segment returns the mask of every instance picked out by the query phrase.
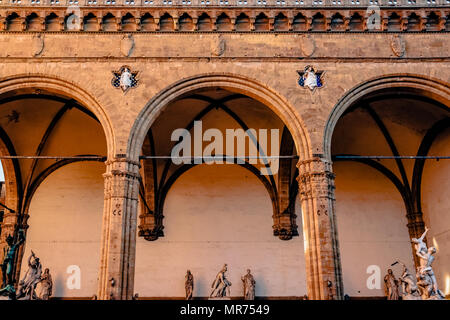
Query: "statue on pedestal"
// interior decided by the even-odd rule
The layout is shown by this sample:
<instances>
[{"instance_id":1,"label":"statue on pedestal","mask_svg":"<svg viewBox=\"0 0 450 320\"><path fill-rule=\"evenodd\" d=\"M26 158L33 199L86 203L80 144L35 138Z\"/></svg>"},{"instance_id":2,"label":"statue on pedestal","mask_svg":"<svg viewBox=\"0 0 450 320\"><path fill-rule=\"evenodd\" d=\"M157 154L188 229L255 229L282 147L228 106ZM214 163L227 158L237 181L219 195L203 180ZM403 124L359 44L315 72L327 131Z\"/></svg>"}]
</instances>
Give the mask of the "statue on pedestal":
<instances>
[{"instance_id":1,"label":"statue on pedestal","mask_svg":"<svg viewBox=\"0 0 450 320\"><path fill-rule=\"evenodd\" d=\"M241 277L242 282L243 280L244 292L244 300L255 300L255 281L250 269L247 269L247 274Z\"/></svg>"},{"instance_id":2,"label":"statue on pedestal","mask_svg":"<svg viewBox=\"0 0 450 320\"><path fill-rule=\"evenodd\" d=\"M223 298L229 296L230 296L230 289L231 283L226 277L227 268L227 264L225 264L221 270L217 275L215 279L212 284L212 290L209 298L214 297Z\"/></svg>"},{"instance_id":3,"label":"statue on pedestal","mask_svg":"<svg viewBox=\"0 0 450 320\"><path fill-rule=\"evenodd\" d=\"M406 267L405 264L401 263L404 268L402 276L399 279L402 285L402 300L442 300L446 298L438 288L436 278L432 266L435 259L434 255L436 252L436 248L432 247L428 248L424 240L425 237L429 229L425 227L425 231L420 238L413 238L411 243L414 243L415 252L419 260L419 267L417 267L416 275L417 283L413 276ZM398 263L400 262L394 262L392 266Z\"/></svg>"},{"instance_id":4,"label":"statue on pedestal","mask_svg":"<svg viewBox=\"0 0 450 320\"><path fill-rule=\"evenodd\" d=\"M10 235L7 236L6 241L7 245L3 248L3 260L1 265L2 271L2 288L0 291L0 296L9 296L10 299L15 299L14 277L15 265L15 257L16 253L25 240L24 230L18 230L18 238L16 242L14 242L14 238Z\"/></svg>"},{"instance_id":5,"label":"statue on pedestal","mask_svg":"<svg viewBox=\"0 0 450 320\"><path fill-rule=\"evenodd\" d=\"M187 272L185 278L185 286L186 296L186 300L192 300L193 296L194 280L194 278L190 270L187 270Z\"/></svg>"},{"instance_id":6,"label":"statue on pedestal","mask_svg":"<svg viewBox=\"0 0 450 320\"><path fill-rule=\"evenodd\" d=\"M25 297L25 300L36 300L37 298L36 291L35 293L36 285L41 281L42 267L40 259L36 257L33 251L31 251L31 254L28 260L28 269L23 279L19 283L20 287L16 298L19 299Z\"/></svg>"},{"instance_id":7,"label":"statue on pedestal","mask_svg":"<svg viewBox=\"0 0 450 320\"><path fill-rule=\"evenodd\" d=\"M391 268L387 270L388 274L384 277L385 289L385 293L387 297L388 300L399 300L399 288L398 281L395 277Z\"/></svg>"}]
</instances>

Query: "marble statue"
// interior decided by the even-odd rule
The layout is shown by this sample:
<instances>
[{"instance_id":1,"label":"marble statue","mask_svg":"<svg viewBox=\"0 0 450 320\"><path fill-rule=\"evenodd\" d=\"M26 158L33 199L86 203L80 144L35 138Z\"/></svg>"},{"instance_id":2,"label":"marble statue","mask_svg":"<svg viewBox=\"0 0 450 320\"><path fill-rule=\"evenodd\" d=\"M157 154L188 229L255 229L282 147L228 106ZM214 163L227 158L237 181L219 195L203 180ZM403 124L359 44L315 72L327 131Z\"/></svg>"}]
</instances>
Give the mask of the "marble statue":
<instances>
[{"instance_id":1,"label":"marble statue","mask_svg":"<svg viewBox=\"0 0 450 320\"><path fill-rule=\"evenodd\" d=\"M412 238L412 243L414 243L415 251L416 249L416 254L425 250L426 252L427 250L427 246L424 241L424 239L426 235L429 230L426 226L425 229L425 230L421 237L417 239L418 238Z\"/></svg>"},{"instance_id":2,"label":"marble statue","mask_svg":"<svg viewBox=\"0 0 450 320\"><path fill-rule=\"evenodd\" d=\"M241 277L242 282L243 280L244 292L244 300L255 300L255 281L250 269L247 269L247 274Z\"/></svg>"},{"instance_id":3,"label":"marble statue","mask_svg":"<svg viewBox=\"0 0 450 320\"><path fill-rule=\"evenodd\" d=\"M186 296L186 300L192 300L193 298L194 280L194 278L190 270L187 270L187 272L185 278L185 286Z\"/></svg>"},{"instance_id":4,"label":"marble statue","mask_svg":"<svg viewBox=\"0 0 450 320\"><path fill-rule=\"evenodd\" d=\"M413 275L410 272L406 266L406 265L400 262L401 263L403 266L403 271L401 277L400 276L399 281L401 284L402 293L401 291L402 300L421 300L421 297L419 289ZM397 264L399 262L395 262L393 265Z\"/></svg>"},{"instance_id":5,"label":"marble statue","mask_svg":"<svg viewBox=\"0 0 450 320\"><path fill-rule=\"evenodd\" d=\"M15 257L16 253L25 240L24 230L18 230L18 237L17 241L14 241L14 238L10 235L7 236L6 241L6 245L3 250L3 260L1 265L2 271L2 288L0 291L0 296L9 296L10 299L15 299L14 277L15 265Z\"/></svg>"},{"instance_id":6,"label":"marble statue","mask_svg":"<svg viewBox=\"0 0 450 320\"><path fill-rule=\"evenodd\" d=\"M442 300L446 298L438 288L437 281L432 266L435 259L436 248L432 247L428 248L424 240L429 229L425 227L425 231L420 238L413 238L411 243L414 243L415 253L419 260L419 265L417 268L415 277L410 273L405 264L401 263L403 266L403 273L399 280L402 285L402 293L401 295L403 300ZM400 262L396 262L391 265L393 265Z\"/></svg>"},{"instance_id":7,"label":"marble statue","mask_svg":"<svg viewBox=\"0 0 450 320\"><path fill-rule=\"evenodd\" d=\"M386 271L388 272L386 276L384 277L385 291L386 296L388 300L399 300L399 288L398 281L395 277L391 268Z\"/></svg>"},{"instance_id":8,"label":"marble statue","mask_svg":"<svg viewBox=\"0 0 450 320\"><path fill-rule=\"evenodd\" d=\"M217 275L215 279L212 284L212 290L209 298L214 297L223 298L228 296L229 298L230 294L230 288L232 284L231 283L226 277L227 268L227 264L225 264L221 270Z\"/></svg>"},{"instance_id":9,"label":"marble statue","mask_svg":"<svg viewBox=\"0 0 450 320\"><path fill-rule=\"evenodd\" d=\"M16 298L19 299L23 298L26 300L36 300L37 298L36 291L35 293L36 285L41 281L42 267L40 259L36 257L33 251L31 251L31 254L28 260L28 269L23 279L19 283L20 287Z\"/></svg>"},{"instance_id":10,"label":"marble statue","mask_svg":"<svg viewBox=\"0 0 450 320\"><path fill-rule=\"evenodd\" d=\"M53 285L52 278L48 267L44 271L43 275L41 277L36 289L38 298L40 300L49 300L49 299L52 294Z\"/></svg>"},{"instance_id":11,"label":"marble statue","mask_svg":"<svg viewBox=\"0 0 450 320\"><path fill-rule=\"evenodd\" d=\"M417 275L418 283L422 290L422 298L427 300L434 299L439 300L444 299L444 295L442 293L438 288L437 282L432 266L432 264L435 258L434 255L436 252L436 248L432 247L427 249L422 247L419 252L416 252L416 254L419 258L419 266L417 270Z\"/></svg>"}]
</instances>

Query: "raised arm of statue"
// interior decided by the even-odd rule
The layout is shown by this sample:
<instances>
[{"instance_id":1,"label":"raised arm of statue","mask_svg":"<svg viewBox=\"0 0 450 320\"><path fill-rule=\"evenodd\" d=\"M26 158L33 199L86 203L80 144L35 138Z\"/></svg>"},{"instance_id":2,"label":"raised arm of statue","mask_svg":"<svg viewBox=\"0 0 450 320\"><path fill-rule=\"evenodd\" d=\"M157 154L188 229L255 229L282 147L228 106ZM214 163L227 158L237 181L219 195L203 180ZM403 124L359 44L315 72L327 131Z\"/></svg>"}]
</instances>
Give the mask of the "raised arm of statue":
<instances>
[{"instance_id":1,"label":"raised arm of statue","mask_svg":"<svg viewBox=\"0 0 450 320\"><path fill-rule=\"evenodd\" d=\"M423 241L429 229L426 227L425 226L425 230L421 237L418 239L421 241Z\"/></svg>"}]
</instances>

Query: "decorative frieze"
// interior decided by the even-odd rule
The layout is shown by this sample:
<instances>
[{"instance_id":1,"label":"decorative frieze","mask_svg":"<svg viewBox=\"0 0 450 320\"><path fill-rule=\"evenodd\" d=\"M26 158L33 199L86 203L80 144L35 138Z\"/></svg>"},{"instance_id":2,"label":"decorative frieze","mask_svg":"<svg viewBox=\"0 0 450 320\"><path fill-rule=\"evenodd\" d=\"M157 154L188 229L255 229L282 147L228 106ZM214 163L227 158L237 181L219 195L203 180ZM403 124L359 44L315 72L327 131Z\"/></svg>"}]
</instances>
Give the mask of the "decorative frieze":
<instances>
[{"instance_id":1,"label":"decorative frieze","mask_svg":"<svg viewBox=\"0 0 450 320\"><path fill-rule=\"evenodd\" d=\"M103 32L130 32L149 31L172 32L219 32L223 31L248 32L346 32L359 31L382 32L390 31L395 32L422 31L445 31L448 27L450 2L447 6L430 8L418 7L384 8L379 9L374 17L374 11L361 7L337 8L317 7L298 8L290 7L277 8L257 7L242 8L228 7L221 9L219 16L217 8L211 7L202 8L188 7L133 7L129 6L104 8L95 6L81 7L74 6L49 8L37 6L29 7L25 6L17 7L0 8L0 29L8 31L80 31ZM63 21L64 28L59 27Z\"/></svg>"}]
</instances>

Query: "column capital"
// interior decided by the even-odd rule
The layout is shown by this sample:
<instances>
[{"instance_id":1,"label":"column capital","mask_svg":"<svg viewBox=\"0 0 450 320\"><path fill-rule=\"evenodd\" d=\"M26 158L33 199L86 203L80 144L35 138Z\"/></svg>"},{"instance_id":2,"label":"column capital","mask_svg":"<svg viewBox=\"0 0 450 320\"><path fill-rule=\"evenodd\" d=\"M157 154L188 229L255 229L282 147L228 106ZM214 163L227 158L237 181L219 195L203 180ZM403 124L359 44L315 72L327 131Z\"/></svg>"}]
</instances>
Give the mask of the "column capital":
<instances>
[{"instance_id":1,"label":"column capital","mask_svg":"<svg viewBox=\"0 0 450 320\"><path fill-rule=\"evenodd\" d=\"M314 198L323 199L329 199L334 200L334 182L335 176L332 170L332 164L328 160L322 159L318 157L306 160L302 160L297 163L297 166L299 173L297 180L299 184L299 194L302 199Z\"/></svg>"}]
</instances>

